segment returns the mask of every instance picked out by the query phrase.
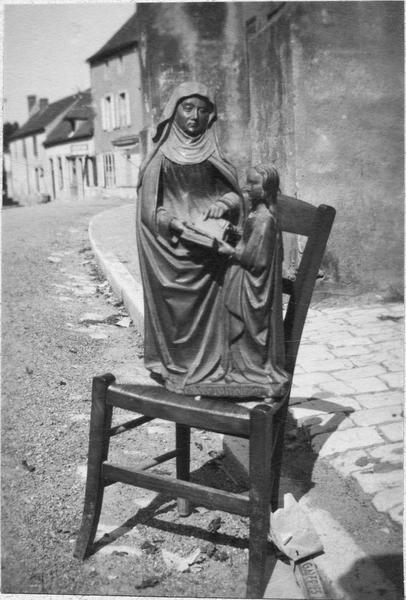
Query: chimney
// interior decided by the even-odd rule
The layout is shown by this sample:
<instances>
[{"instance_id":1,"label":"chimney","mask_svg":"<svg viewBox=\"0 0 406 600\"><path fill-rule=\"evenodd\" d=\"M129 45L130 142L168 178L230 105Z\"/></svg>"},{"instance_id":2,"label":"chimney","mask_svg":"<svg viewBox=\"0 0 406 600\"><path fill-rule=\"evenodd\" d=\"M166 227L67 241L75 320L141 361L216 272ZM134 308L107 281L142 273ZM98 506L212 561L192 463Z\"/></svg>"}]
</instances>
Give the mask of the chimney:
<instances>
[{"instance_id":1,"label":"chimney","mask_svg":"<svg viewBox=\"0 0 406 600\"><path fill-rule=\"evenodd\" d=\"M41 98L39 102L39 110L41 111L45 110L48 106L48 99L46 98Z\"/></svg>"},{"instance_id":2,"label":"chimney","mask_svg":"<svg viewBox=\"0 0 406 600\"><path fill-rule=\"evenodd\" d=\"M27 96L28 104L28 111L30 117L35 111L36 105L36 95L29 95Z\"/></svg>"}]
</instances>

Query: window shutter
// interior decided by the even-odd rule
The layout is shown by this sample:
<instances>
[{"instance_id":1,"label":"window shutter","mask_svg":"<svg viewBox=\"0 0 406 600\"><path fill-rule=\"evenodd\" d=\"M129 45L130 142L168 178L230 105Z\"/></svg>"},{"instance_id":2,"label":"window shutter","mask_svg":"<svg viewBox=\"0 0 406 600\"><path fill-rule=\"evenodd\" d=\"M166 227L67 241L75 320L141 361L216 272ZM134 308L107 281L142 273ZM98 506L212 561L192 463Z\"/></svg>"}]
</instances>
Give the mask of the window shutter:
<instances>
[{"instance_id":1,"label":"window shutter","mask_svg":"<svg viewBox=\"0 0 406 600\"><path fill-rule=\"evenodd\" d=\"M100 102L101 110L101 121L102 129L105 130L106 130L106 121L105 104L105 100L103 97Z\"/></svg>"},{"instance_id":2,"label":"window shutter","mask_svg":"<svg viewBox=\"0 0 406 600\"><path fill-rule=\"evenodd\" d=\"M130 102L130 96L128 92L126 92L125 95L125 100L126 120L126 124L127 126L131 125L131 121Z\"/></svg>"},{"instance_id":3,"label":"window shutter","mask_svg":"<svg viewBox=\"0 0 406 600\"><path fill-rule=\"evenodd\" d=\"M116 103L115 102L115 98L114 94L110 94L110 115L111 121L110 125L112 131L116 128L116 120L115 107Z\"/></svg>"},{"instance_id":4,"label":"window shutter","mask_svg":"<svg viewBox=\"0 0 406 600\"><path fill-rule=\"evenodd\" d=\"M118 128L122 126L121 116L120 112L121 108L120 101L120 94L116 94L115 99L115 122L116 128Z\"/></svg>"}]
</instances>

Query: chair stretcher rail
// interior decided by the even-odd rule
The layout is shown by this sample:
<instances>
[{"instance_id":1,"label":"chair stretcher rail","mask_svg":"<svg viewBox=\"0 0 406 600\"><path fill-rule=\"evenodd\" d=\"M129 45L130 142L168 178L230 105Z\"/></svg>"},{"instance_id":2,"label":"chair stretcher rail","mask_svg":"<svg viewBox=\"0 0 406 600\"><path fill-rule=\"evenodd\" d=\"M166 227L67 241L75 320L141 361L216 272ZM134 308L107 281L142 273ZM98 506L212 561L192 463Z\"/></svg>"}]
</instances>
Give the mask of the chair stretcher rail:
<instances>
[{"instance_id":1,"label":"chair stretcher rail","mask_svg":"<svg viewBox=\"0 0 406 600\"><path fill-rule=\"evenodd\" d=\"M174 479L170 477L159 475L146 473L139 469L122 468L120 466L105 462L102 467L103 477L107 485L111 483L118 482L141 487L172 495L175 497L185 497L191 500L200 506L204 506L208 508L226 511L243 516L248 516L249 512L249 501L248 497L241 494L235 494L189 482Z\"/></svg>"}]
</instances>

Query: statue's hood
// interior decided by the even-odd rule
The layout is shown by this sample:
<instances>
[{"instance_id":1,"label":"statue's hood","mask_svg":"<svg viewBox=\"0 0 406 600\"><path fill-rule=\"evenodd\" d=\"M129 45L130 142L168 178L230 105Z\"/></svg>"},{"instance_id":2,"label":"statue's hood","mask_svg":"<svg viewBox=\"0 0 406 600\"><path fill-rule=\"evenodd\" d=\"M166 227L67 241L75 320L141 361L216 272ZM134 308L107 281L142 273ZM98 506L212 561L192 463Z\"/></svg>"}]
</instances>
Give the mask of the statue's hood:
<instances>
[{"instance_id":1,"label":"statue's hood","mask_svg":"<svg viewBox=\"0 0 406 600\"><path fill-rule=\"evenodd\" d=\"M175 88L164 108L152 142L156 143L160 141L163 135L167 125L172 119L179 103L186 98L192 96L198 96L210 102L213 108L212 112L210 114L208 124L208 130L212 125L217 117L215 101L214 96L205 85L198 82L188 82L184 82Z\"/></svg>"}]
</instances>

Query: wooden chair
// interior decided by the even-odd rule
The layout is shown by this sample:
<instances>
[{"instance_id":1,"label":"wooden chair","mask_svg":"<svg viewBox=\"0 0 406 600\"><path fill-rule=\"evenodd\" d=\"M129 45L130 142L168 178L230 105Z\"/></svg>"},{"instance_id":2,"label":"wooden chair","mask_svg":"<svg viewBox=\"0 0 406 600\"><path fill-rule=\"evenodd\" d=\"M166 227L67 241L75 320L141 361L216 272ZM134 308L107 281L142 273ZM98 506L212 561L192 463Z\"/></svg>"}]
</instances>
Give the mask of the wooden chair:
<instances>
[{"instance_id":1,"label":"wooden chair","mask_svg":"<svg viewBox=\"0 0 406 600\"><path fill-rule=\"evenodd\" d=\"M204 398L198 401L192 396L184 396L169 392L162 387L153 385L119 384L111 373L93 379L87 480L82 524L74 553L77 558L84 559L91 553L101 511L104 488L112 483L119 482L160 492L178 498L178 510L184 517L190 513L190 503L249 517L249 550L247 592L247 598L257 598L263 596L270 511L277 508L285 422L289 402L290 392L282 399L272 404L259 403L251 409L241 404L227 400ZM279 196L280 225L283 231L307 236L307 243L294 281L284 280L284 292L290 296L284 322L286 346L286 369L293 376L301 336L312 294L336 211L327 205L316 207L291 197ZM249 439L249 495L235 494L189 482L190 444L190 427L213 431ZM156 417L175 423L175 449L134 468L127 468L107 462L110 437L140 426ZM113 407L117 407L143 415L118 426L111 428ZM146 472L152 467L176 457L176 478Z\"/></svg>"}]
</instances>

